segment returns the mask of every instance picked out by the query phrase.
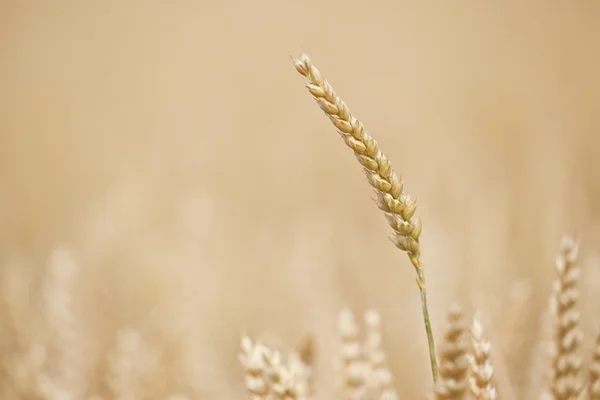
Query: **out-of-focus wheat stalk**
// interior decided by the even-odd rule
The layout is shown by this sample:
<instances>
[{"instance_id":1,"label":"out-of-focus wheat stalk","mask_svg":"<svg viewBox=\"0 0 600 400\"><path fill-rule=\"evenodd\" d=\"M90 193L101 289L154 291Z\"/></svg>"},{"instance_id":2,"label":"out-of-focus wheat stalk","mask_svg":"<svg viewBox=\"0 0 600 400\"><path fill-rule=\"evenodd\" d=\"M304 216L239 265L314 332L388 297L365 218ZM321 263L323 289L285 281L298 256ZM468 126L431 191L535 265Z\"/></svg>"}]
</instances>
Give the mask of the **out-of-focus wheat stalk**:
<instances>
[{"instance_id":1,"label":"out-of-focus wheat stalk","mask_svg":"<svg viewBox=\"0 0 600 400\"><path fill-rule=\"evenodd\" d=\"M469 368L469 362L468 358L469 346L466 329L463 320L462 311L458 306L454 305L448 309L448 326L444 334L442 342L439 347L439 378L434 387L434 396L436 400L458 400L465 399L467 392Z\"/></svg>"},{"instance_id":2,"label":"out-of-focus wheat stalk","mask_svg":"<svg viewBox=\"0 0 600 400\"><path fill-rule=\"evenodd\" d=\"M471 393L474 398L478 400L493 400L497 398L497 394L495 385L493 381L494 373L494 369L490 359L491 347L491 343L484 337L483 330L483 326L477 314L473 320L471 331L472 343L472 353L470 356L471 367L470 386Z\"/></svg>"},{"instance_id":3,"label":"out-of-focus wheat stalk","mask_svg":"<svg viewBox=\"0 0 600 400\"><path fill-rule=\"evenodd\" d=\"M577 354L582 338L582 333L579 326L580 313L577 307L579 292L577 285L580 275L580 270L577 264L578 246L572 238L565 236L562 241L559 254L556 260L556 266L558 274L554 284L554 292L551 305L554 317L553 326L553 347L550 389L555 400L573 400L578 399L582 388L582 381L579 373L582 365L581 356Z\"/></svg>"},{"instance_id":4,"label":"out-of-focus wheat stalk","mask_svg":"<svg viewBox=\"0 0 600 400\"><path fill-rule=\"evenodd\" d=\"M428 341L431 367L434 382L438 375L434 341L428 310L424 271L419 240L422 227L421 220L413 218L416 208L416 200L403 190L403 181L395 172L386 156L380 150L378 144L363 127L362 123L351 114L347 106L337 95L330 84L325 80L306 54L302 54L299 58L294 59L295 69L304 77L306 87L341 135L348 147L352 149L362 167L371 186L375 189L377 205L385 214L394 233L391 239L398 248L406 252L417 273L416 279L420 292L424 322Z\"/></svg>"}]
</instances>

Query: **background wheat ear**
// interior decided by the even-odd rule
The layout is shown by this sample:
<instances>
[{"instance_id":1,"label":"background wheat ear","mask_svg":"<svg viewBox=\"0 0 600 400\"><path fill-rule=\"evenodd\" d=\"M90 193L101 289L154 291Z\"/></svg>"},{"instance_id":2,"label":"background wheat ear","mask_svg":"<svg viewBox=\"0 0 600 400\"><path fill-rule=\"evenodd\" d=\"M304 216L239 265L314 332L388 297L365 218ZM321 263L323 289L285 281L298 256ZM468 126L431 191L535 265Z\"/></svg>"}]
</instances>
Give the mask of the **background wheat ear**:
<instances>
[{"instance_id":1,"label":"background wheat ear","mask_svg":"<svg viewBox=\"0 0 600 400\"><path fill-rule=\"evenodd\" d=\"M339 313L338 320L338 330L340 342L341 373L342 377L341 387L343 398L347 399L362 398L366 396L366 372L367 366L363 358L363 348L360 339L360 329L351 310L345 309Z\"/></svg>"},{"instance_id":2,"label":"background wheat ear","mask_svg":"<svg viewBox=\"0 0 600 400\"><path fill-rule=\"evenodd\" d=\"M439 347L439 378L434 387L434 400L461 400L466 398L467 392L469 373L469 362L468 358L469 348L469 342L461 308L456 305L451 305L448 310L447 317L447 321L448 325L444 333L442 342Z\"/></svg>"},{"instance_id":3,"label":"background wheat ear","mask_svg":"<svg viewBox=\"0 0 600 400\"><path fill-rule=\"evenodd\" d=\"M381 329L381 317L378 311L372 309L367 311L364 316L365 330L365 343L364 347L366 359L369 364L373 377L375 393L375 397L390 400L398 398L395 386L394 377L388 366L387 357L383 347L383 341Z\"/></svg>"},{"instance_id":4,"label":"background wheat ear","mask_svg":"<svg viewBox=\"0 0 600 400\"><path fill-rule=\"evenodd\" d=\"M472 353L469 358L471 365L470 390L473 398L479 400L493 400L497 398L497 392L494 380L494 369L490 359L491 345L490 341L485 338L482 324L477 313L474 318L471 329L472 349Z\"/></svg>"},{"instance_id":5,"label":"background wheat ear","mask_svg":"<svg viewBox=\"0 0 600 400\"><path fill-rule=\"evenodd\" d=\"M378 143L365 129L362 123L350 113L349 108L337 95L330 84L325 80L306 54L302 54L299 58L294 59L295 68L305 81L305 85L319 106L337 129L347 146L351 148L359 162L362 166L368 181L375 191L377 205L384 213L393 231L392 241L396 246L407 254L417 273L416 281L419 287L424 321L429 347L431 369L434 381L438 375L434 341L427 305L427 301L423 263L421 259L420 236L422 228L421 219L413 218L417 207L416 200L403 190L403 180L397 175L387 157L380 151Z\"/></svg>"},{"instance_id":6,"label":"background wheat ear","mask_svg":"<svg viewBox=\"0 0 600 400\"><path fill-rule=\"evenodd\" d=\"M578 399L583 385L580 374L582 359L578 352L583 336L579 325L580 315L577 305L580 293L577 285L580 277L580 270L577 264L578 245L571 237L565 236L562 240L559 254L556 260L556 267L558 275L554 283L554 291L551 305L554 318L553 325L553 344L550 389L554 400L563 400Z\"/></svg>"}]
</instances>

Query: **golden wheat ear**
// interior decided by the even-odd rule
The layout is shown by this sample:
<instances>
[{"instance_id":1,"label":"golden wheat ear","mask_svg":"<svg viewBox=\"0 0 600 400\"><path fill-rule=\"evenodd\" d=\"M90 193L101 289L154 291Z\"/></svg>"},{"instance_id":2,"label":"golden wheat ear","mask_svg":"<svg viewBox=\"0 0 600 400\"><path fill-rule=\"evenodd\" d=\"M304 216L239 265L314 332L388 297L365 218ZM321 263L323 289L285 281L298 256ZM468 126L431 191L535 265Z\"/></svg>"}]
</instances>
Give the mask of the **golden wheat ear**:
<instances>
[{"instance_id":1,"label":"golden wheat ear","mask_svg":"<svg viewBox=\"0 0 600 400\"><path fill-rule=\"evenodd\" d=\"M420 236L422 228L421 219L413 218L416 210L416 200L404 191L402 179L397 175L388 159L380 150L378 143L365 129L362 123L350 113L349 108L337 95L330 84L325 80L306 54L302 54L299 58L293 60L296 70L304 78L306 87L317 103L339 132L346 144L354 153L358 161L362 166L369 183L374 189L377 197L376 201L377 205L384 213L393 231L392 241L396 246L407 254L416 271L421 298L423 316L429 347L431 369L434 381L437 379L437 365L433 335L428 312L423 264L421 259Z\"/></svg>"},{"instance_id":2,"label":"golden wheat ear","mask_svg":"<svg viewBox=\"0 0 600 400\"><path fill-rule=\"evenodd\" d=\"M469 348L469 343L467 335L467 330L463 320L463 316L461 308L456 305L452 305L448 310L447 319L448 326L444 334L442 342L439 347L439 378L434 387L434 400L459 400L466 399L469 374L469 362L468 358Z\"/></svg>"},{"instance_id":3,"label":"golden wheat ear","mask_svg":"<svg viewBox=\"0 0 600 400\"><path fill-rule=\"evenodd\" d=\"M565 236L562 241L559 254L556 260L556 267L558 275L554 283L554 291L552 301L552 309L554 317L553 326L553 347L550 389L555 400L563 400L578 399L583 385L580 374L582 359L578 352L583 336L579 325L580 315L577 305L579 294L578 284L580 275L580 270L577 264L578 244L571 238Z\"/></svg>"}]
</instances>

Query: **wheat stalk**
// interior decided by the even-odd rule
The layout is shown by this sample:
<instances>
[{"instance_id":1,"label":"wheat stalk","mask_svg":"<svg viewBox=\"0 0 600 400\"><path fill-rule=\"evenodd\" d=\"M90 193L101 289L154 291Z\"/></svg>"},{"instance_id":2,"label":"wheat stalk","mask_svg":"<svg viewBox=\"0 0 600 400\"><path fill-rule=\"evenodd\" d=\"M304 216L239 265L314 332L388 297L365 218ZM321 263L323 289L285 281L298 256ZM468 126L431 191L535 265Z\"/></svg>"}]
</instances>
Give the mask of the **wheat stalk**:
<instances>
[{"instance_id":1,"label":"wheat stalk","mask_svg":"<svg viewBox=\"0 0 600 400\"><path fill-rule=\"evenodd\" d=\"M380 150L378 144L363 127L362 123L351 114L347 106L337 95L330 84L324 79L305 53L298 58L294 60L295 69L304 77L306 87L341 135L347 146L351 148L363 168L370 185L374 188L377 197L376 204L384 213L394 233L391 239L396 246L407 253L410 260L416 271L417 276L416 280L420 291L422 310L429 348L431 370L435 382L438 375L434 341L427 305L425 278L419 240L422 227L420 219L413 219L416 208L416 200L403 190L403 181L395 172L386 156Z\"/></svg>"}]
</instances>

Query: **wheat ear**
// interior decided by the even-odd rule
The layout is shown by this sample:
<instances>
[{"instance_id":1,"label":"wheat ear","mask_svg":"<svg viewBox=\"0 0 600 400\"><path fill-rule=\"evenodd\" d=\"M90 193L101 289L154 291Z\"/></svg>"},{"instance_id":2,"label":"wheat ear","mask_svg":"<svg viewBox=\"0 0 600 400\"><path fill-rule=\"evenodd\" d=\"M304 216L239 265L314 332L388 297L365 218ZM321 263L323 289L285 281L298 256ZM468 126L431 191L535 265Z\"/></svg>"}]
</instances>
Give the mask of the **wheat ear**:
<instances>
[{"instance_id":1,"label":"wheat ear","mask_svg":"<svg viewBox=\"0 0 600 400\"><path fill-rule=\"evenodd\" d=\"M562 241L556 263L558 275L555 282L552 306L554 314L553 354L550 389L555 400L565 400L578 399L581 391L582 383L579 373L582 363L581 357L576 353L582 340L582 335L579 325L580 314L576 304L579 297L579 291L577 284L579 280L580 270L576 263L578 251L578 247L571 237L565 237Z\"/></svg>"},{"instance_id":2,"label":"wheat ear","mask_svg":"<svg viewBox=\"0 0 600 400\"><path fill-rule=\"evenodd\" d=\"M477 314L473 321L471 332L473 351L470 360L471 365L470 388L473 398L479 400L493 400L497 398L497 392L493 381L494 373L494 369L490 359L491 347L490 341L484 337L483 326Z\"/></svg>"},{"instance_id":3,"label":"wheat ear","mask_svg":"<svg viewBox=\"0 0 600 400\"><path fill-rule=\"evenodd\" d=\"M345 309L339 313L338 322L338 330L340 338L340 348L341 364L343 379L342 383L343 398L347 400L365 398L367 391L366 385L368 376L367 371L367 365L363 358L364 349L360 340L360 329L351 310Z\"/></svg>"},{"instance_id":4,"label":"wheat ear","mask_svg":"<svg viewBox=\"0 0 600 400\"><path fill-rule=\"evenodd\" d=\"M395 172L386 156L380 150L378 144L363 127L362 123L351 114L347 106L337 95L330 84L324 79L305 53L298 58L294 60L295 69L304 77L306 87L341 135L347 146L351 148L363 168L370 185L375 189L377 205L385 214L394 234L391 238L392 242L400 249L406 252L416 271L417 276L416 280L420 291L422 310L429 347L431 370L435 382L438 375L434 341L427 305L425 280L423 264L420 255L420 246L419 239L422 227L420 219L413 219L416 208L416 200L411 198L403 189L403 181Z\"/></svg>"},{"instance_id":5,"label":"wheat ear","mask_svg":"<svg viewBox=\"0 0 600 400\"><path fill-rule=\"evenodd\" d=\"M462 400L466 398L469 373L469 362L468 358L469 346L466 327L463 321L463 317L462 310L457 305L452 305L449 309L447 314L448 326L444 334L442 343L440 346L440 377L434 388L434 396L435 400Z\"/></svg>"},{"instance_id":6,"label":"wheat ear","mask_svg":"<svg viewBox=\"0 0 600 400\"><path fill-rule=\"evenodd\" d=\"M398 399L394 383L394 377L388 366L386 353L383 348L381 326L381 317L378 311L372 309L366 312L364 318L366 330L365 341L365 354L368 362L374 374L377 391L380 399Z\"/></svg>"}]
</instances>

